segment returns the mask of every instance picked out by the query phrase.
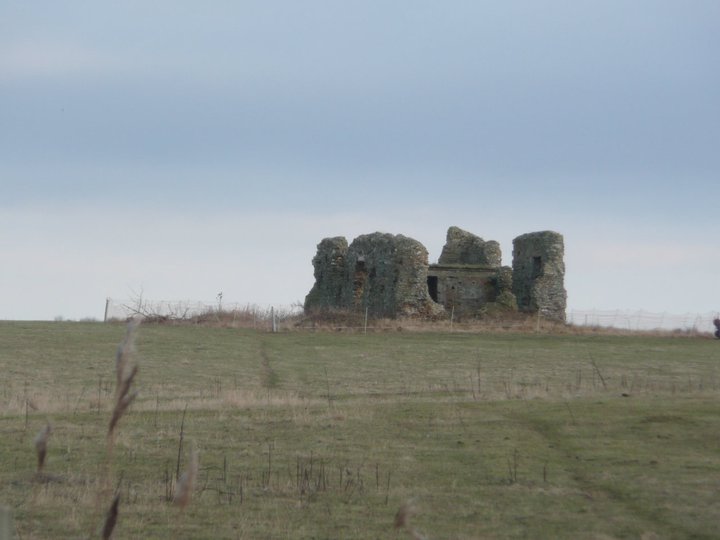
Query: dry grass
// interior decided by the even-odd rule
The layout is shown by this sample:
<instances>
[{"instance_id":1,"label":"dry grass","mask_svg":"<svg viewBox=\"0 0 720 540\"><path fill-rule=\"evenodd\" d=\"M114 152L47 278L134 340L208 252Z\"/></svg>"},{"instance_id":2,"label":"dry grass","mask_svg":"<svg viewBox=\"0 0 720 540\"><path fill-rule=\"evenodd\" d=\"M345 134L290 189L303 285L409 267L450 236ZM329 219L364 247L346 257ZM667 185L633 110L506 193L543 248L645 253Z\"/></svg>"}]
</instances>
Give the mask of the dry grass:
<instances>
[{"instance_id":1,"label":"dry grass","mask_svg":"<svg viewBox=\"0 0 720 540\"><path fill-rule=\"evenodd\" d=\"M579 538L591 530L608 537L712 537L718 515L714 481L720 462L709 441L720 427L715 406L720 390L720 349L714 341L647 336L442 332L311 333L288 332L277 335L206 326L145 325L135 339L143 357L142 371L120 395L141 392L115 427L112 482L104 482L106 456L102 441L118 402L108 362L123 330L119 326L67 324L0 324L8 375L0 384L0 451L12 465L0 472L0 499L11 505L22 538L73 538L104 535L116 499L114 535L125 538L390 538L397 509L413 501L399 517L395 535L435 538ZM186 492L174 483L181 422L187 438L196 441L203 463L188 455L186 476L195 488ZM54 433L46 452L43 481L34 480L35 457L27 451L39 426L51 419ZM135 358L130 355L124 371L131 374ZM274 384L268 384L268 368L274 372ZM22 406L30 398L38 409ZM34 375L33 390L24 382Z\"/></svg>"},{"instance_id":2,"label":"dry grass","mask_svg":"<svg viewBox=\"0 0 720 540\"><path fill-rule=\"evenodd\" d=\"M364 311L332 308L305 313L300 306L279 310L265 309L250 304L243 308L231 310L211 309L197 315L187 315L182 312L171 316L144 312L142 318L146 323L179 326L198 326L233 329L271 330L275 319L277 332L341 332L348 333L425 332L489 334L516 333L529 334L590 336L631 336L712 338L712 333L686 329L666 330L632 330L612 327L571 325L540 317L536 314L506 311L474 318L466 317L454 318L429 318L369 319L366 324Z\"/></svg>"},{"instance_id":3,"label":"dry grass","mask_svg":"<svg viewBox=\"0 0 720 540\"><path fill-rule=\"evenodd\" d=\"M189 504L192 498L192 494L194 489L199 468L199 460L198 453L193 446L191 452L189 462L186 469L180 477L177 483L173 501L183 512Z\"/></svg>"},{"instance_id":4,"label":"dry grass","mask_svg":"<svg viewBox=\"0 0 720 540\"><path fill-rule=\"evenodd\" d=\"M433 332L484 333L488 334L511 333L558 335L620 335L624 336L641 335L661 337L671 336L680 337L712 337L711 333L705 333L694 330L651 330L641 331L610 327L571 325L542 317L538 314L508 311L476 317L436 318L397 318L393 319L371 318L366 323L363 310L323 309L304 314L300 313L286 320L283 329L287 330L361 332L392 332L396 331L419 332Z\"/></svg>"},{"instance_id":5,"label":"dry grass","mask_svg":"<svg viewBox=\"0 0 720 540\"><path fill-rule=\"evenodd\" d=\"M120 494L118 493L114 497L106 516L102 531L102 536L103 540L108 540L112 537L118 518L119 510Z\"/></svg>"},{"instance_id":6,"label":"dry grass","mask_svg":"<svg viewBox=\"0 0 720 540\"><path fill-rule=\"evenodd\" d=\"M250 304L240 308L226 310L219 308L212 308L202 313L193 315L182 312L172 315L168 315L149 312L143 312L140 316L146 324L185 325L197 325L219 327L223 328L266 329L271 328L273 319L276 323L284 328L292 327L300 317L298 308L285 309L265 308Z\"/></svg>"},{"instance_id":7,"label":"dry grass","mask_svg":"<svg viewBox=\"0 0 720 540\"><path fill-rule=\"evenodd\" d=\"M131 391L132 384L139 370L137 363L132 363L135 352L135 344L137 328L140 322L137 318L128 322L125 337L118 347L116 355L116 361L115 366L116 378L115 402L108 426L107 436L109 452L111 455L118 423L138 395L137 391Z\"/></svg>"},{"instance_id":8,"label":"dry grass","mask_svg":"<svg viewBox=\"0 0 720 540\"><path fill-rule=\"evenodd\" d=\"M38 433L33 441L37 455L37 472L41 473L45 464L45 460L47 453L47 446L50 435L52 431L52 427L50 423L47 423Z\"/></svg>"},{"instance_id":9,"label":"dry grass","mask_svg":"<svg viewBox=\"0 0 720 540\"><path fill-rule=\"evenodd\" d=\"M413 501L406 501L398 510L394 519L394 528L405 532L408 536L414 540L427 540L417 529L415 529L411 523L412 517L418 512Z\"/></svg>"}]
</instances>

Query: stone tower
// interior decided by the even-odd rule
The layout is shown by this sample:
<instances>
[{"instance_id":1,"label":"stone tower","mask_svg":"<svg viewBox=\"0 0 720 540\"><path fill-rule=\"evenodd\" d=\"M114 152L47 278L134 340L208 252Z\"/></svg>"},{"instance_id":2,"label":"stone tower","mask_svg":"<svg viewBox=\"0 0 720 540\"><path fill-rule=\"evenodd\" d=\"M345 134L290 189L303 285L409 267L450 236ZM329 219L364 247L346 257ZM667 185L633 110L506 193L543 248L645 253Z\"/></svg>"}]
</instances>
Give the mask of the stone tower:
<instances>
[{"instance_id":1,"label":"stone tower","mask_svg":"<svg viewBox=\"0 0 720 540\"><path fill-rule=\"evenodd\" d=\"M521 311L537 312L548 318L564 322L567 296L564 286L565 267L564 262L564 240L561 234L551 231L543 231L521 235L513 240L513 292L516 296L518 307Z\"/></svg>"},{"instance_id":2,"label":"stone tower","mask_svg":"<svg viewBox=\"0 0 720 540\"><path fill-rule=\"evenodd\" d=\"M434 317L442 313L443 308L432 300L427 287L428 253L421 243L408 237L377 232L359 236L348 246L346 239L342 237L324 239L318 246L317 254L313 260L316 283L305 299L305 310L309 312L332 308L368 313L371 317Z\"/></svg>"}]
</instances>

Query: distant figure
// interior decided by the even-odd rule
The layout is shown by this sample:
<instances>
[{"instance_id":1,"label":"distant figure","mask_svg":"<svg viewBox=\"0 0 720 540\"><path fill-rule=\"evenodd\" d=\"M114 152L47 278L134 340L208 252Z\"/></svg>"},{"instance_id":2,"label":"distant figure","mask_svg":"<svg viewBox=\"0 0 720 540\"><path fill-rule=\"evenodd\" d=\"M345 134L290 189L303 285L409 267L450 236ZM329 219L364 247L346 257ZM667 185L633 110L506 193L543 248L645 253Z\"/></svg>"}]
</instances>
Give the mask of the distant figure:
<instances>
[{"instance_id":1,"label":"distant figure","mask_svg":"<svg viewBox=\"0 0 720 540\"><path fill-rule=\"evenodd\" d=\"M715 318L713 322L713 323L716 328L715 334L716 338L720 339L720 318Z\"/></svg>"}]
</instances>

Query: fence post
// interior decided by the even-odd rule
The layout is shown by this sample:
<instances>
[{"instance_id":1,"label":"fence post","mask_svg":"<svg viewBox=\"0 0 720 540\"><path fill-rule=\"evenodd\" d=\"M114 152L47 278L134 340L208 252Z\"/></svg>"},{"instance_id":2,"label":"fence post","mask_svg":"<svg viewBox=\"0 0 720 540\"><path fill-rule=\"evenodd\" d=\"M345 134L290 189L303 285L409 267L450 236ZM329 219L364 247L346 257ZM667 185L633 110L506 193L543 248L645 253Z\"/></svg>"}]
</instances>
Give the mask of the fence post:
<instances>
[{"instance_id":1,"label":"fence post","mask_svg":"<svg viewBox=\"0 0 720 540\"><path fill-rule=\"evenodd\" d=\"M367 332L368 318L368 314L369 308L367 305L365 310L364 325L364 334L368 333Z\"/></svg>"},{"instance_id":2,"label":"fence post","mask_svg":"<svg viewBox=\"0 0 720 540\"><path fill-rule=\"evenodd\" d=\"M272 333L276 333L277 331L276 317L275 314L274 307L271 307L272 330Z\"/></svg>"},{"instance_id":3,"label":"fence post","mask_svg":"<svg viewBox=\"0 0 720 540\"><path fill-rule=\"evenodd\" d=\"M454 304L451 309L450 324L450 330L452 333L453 328L454 312Z\"/></svg>"},{"instance_id":4,"label":"fence post","mask_svg":"<svg viewBox=\"0 0 720 540\"><path fill-rule=\"evenodd\" d=\"M103 322L107 322L108 313L109 307L110 299L108 296L106 299L104 314L104 318Z\"/></svg>"}]
</instances>

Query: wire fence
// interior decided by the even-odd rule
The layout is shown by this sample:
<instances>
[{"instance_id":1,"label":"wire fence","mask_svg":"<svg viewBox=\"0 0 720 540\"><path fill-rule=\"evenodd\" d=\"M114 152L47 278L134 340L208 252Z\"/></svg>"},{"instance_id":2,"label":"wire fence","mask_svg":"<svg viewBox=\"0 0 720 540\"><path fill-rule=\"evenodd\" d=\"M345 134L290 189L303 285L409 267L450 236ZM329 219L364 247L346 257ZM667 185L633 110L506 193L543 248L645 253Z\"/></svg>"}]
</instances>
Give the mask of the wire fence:
<instances>
[{"instance_id":1,"label":"wire fence","mask_svg":"<svg viewBox=\"0 0 720 540\"><path fill-rule=\"evenodd\" d=\"M566 322L575 326L615 328L634 331L652 331L657 330L670 331L677 330L691 332L710 333L715 331L713 320L719 316L715 312L675 314L667 313L657 313L640 310L594 310L571 310L567 313Z\"/></svg>"},{"instance_id":2,"label":"wire fence","mask_svg":"<svg viewBox=\"0 0 720 540\"><path fill-rule=\"evenodd\" d=\"M131 299L120 299L106 298L104 321L124 320L137 315L148 317L163 318L181 320L221 313L246 317L250 316L260 321L268 321L272 319L284 319L302 313L302 307L293 305L273 305L261 306L256 304L244 303L208 302L188 300L173 301L161 300L149 300L141 298Z\"/></svg>"},{"instance_id":3,"label":"wire fence","mask_svg":"<svg viewBox=\"0 0 720 540\"><path fill-rule=\"evenodd\" d=\"M302 305L285 305L263 306L252 304L192 301L153 301L140 298L123 300L107 298L104 320L123 320L136 315L182 320L202 316L222 313L226 315L241 317L250 317L259 323L276 320L288 319L303 313ZM712 333L716 330L712 321L718 317L718 312L676 314L652 312L641 310L588 310L572 309L567 312L566 323L581 327L590 327L613 328L631 331L680 331L700 333Z\"/></svg>"}]
</instances>

